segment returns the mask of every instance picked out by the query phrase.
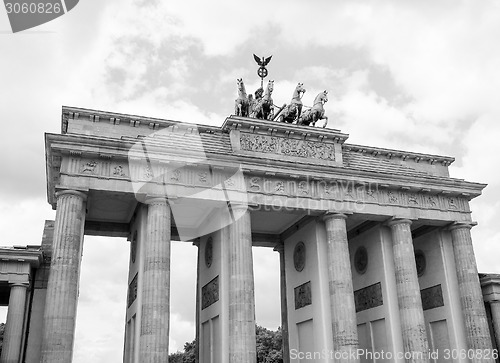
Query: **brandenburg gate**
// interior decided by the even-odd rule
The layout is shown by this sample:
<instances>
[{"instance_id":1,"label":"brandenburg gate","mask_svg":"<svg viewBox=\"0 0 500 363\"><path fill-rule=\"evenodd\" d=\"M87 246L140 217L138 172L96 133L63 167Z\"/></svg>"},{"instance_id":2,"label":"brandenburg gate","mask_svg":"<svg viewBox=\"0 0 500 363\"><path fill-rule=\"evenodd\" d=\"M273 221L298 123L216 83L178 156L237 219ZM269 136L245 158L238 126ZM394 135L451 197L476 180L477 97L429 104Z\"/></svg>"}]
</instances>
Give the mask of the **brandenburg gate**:
<instances>
[{"instance_id":1,"label":"brandenburg gate","mask_svg":"<svg viewBox=\"0 0 500 363\"><path fill-rule=\"evenodd\" d=\"M272 247L280 255L281 301L284 362L495 362L493 325L500 326L500 308L485 308L472 245L470 200L480 195L485 185L449 177L448 166L455 160L449 157L350 144L346 143L348 135L337 130L231 115L219 127L63 106L61 134L45 134L48 202L57 210L55 222L47 221L42 246L43 259L38 255L30 257L40 272L33 279L28 312L9 310L8 325L25 318L24 349L15 347L25 362L68 363L72 361L81 259L84 235L123 236L130 242L129 283L125 326L124 363L167 362L170 320L170 272L170 240L189 241L198 248L196 303L197 362L205 363L256 363L255 309L252 246ZM11 300L26 296L27 280L12 286ZM382 360L367 353L391 353ZM432 351L451 352L438 358L431 356ZM472 351L483 355L455 355L451 353ZM13 358L4 358L6 340L1 362L19 362ZM497 302L499 295L490 294L488 301Z\"/></svg>"}]
</instances>

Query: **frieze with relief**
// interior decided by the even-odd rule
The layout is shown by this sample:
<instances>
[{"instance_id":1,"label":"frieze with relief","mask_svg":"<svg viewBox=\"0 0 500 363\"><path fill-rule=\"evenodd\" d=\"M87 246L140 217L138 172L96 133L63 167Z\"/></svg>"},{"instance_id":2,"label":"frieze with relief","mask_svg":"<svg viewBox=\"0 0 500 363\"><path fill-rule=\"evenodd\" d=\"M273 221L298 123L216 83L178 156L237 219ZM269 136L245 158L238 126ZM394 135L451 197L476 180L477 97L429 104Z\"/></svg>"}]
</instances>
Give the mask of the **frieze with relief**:
<instances>
[{"instance_id":1,"label":"frieze with relief","mask_svg":"<svg viewBox=\"0 0 500 363\"><path fill-rule=\"evenodd\" d=\"M436 194L424 190L420 191L402 189L395 189L376 183L360 183L342 180L310 179L277 176L273 175L245 175L241 181L235 180L232 176L233 172L225 170L214 170L210 173L197 167L185 167L157 164L150 166L139 163L110 162L106 160L73 157L61 168L63 173L82 175L87 177L108 178L125 178L134 181L151 181L160 183L181 184L188 186L197 186L205 188L210 188L222 183L226 188L277 196L310 198L361 204L373 204L383 206L400 206L412 208L437 210L455 212L470 212L467 197L444 193ZM280 151L278 143L263 143L263 149ZM267 137L264 135L252 135L256 137Z\"/></svg>"},{"instance_id":2,"label":"frieze with relief","mask_svg":"<svg viewBox=\"0 0 500 363\"><path fill-rule=\"evenodd\" d=\"M93 160L89 160L82 165L82 169L81 172L84 173L88 173L93 174L96 172L96 168L98 164L97 161Z\"/></svg>"},{"instance_id":3,"label":"frieze with relief","mask_svg":"<svg viewBox=\"0 0 500 363\"><path fill-rule=\"evenodd\" d=\"M309 180L305 180L286 178L282 178L275 176L245 176L247 192L259 193L270 195L280 195L292 197L305 197L328 200L343 202L343 201L361 204L393 205L413 208L426 209L432 209L450 211L469 211L467 201L464 197L449 196L445 194L436 195L425 192L420 192L391 189L383 187L376 183L370 183L358 184L354 182L342 181Z\"/></svg>"},{"instance_id":4,"label":"frieze with relief","mask_svg":"<svg viewBox=\"0 0 500 363\"><path fill-rule=\"evenodd\" d=\"M291 139L255 134L241 133L240 138L240 146L241 150L282 155L293 157L316 159L330 161L335 161L335 149L333 144L322 143L304 140Z\"/></svg>"}]
</instances>

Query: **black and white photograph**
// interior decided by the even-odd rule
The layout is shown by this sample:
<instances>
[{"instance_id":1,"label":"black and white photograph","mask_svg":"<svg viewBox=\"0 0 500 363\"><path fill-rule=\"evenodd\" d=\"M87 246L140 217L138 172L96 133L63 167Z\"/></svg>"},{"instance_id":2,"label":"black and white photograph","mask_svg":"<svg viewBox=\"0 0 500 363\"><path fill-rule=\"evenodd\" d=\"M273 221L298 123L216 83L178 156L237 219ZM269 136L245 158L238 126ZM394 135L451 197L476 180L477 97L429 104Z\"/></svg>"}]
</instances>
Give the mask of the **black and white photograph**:
<instances>
[{"instance_id":1,"label":"black and white photograph","mask_svg":"<svg viewBox=\"0 0 500 363\"><path fill-rule=\"evenodd\" d=\"M500 232L495 229L500 210L500 100L500 3L492 0L380 1L353 0L277 1L4 0L0 21L0 363L362 363L366 362L423 363L500 363Z\"/></svg>"}]
</instances>

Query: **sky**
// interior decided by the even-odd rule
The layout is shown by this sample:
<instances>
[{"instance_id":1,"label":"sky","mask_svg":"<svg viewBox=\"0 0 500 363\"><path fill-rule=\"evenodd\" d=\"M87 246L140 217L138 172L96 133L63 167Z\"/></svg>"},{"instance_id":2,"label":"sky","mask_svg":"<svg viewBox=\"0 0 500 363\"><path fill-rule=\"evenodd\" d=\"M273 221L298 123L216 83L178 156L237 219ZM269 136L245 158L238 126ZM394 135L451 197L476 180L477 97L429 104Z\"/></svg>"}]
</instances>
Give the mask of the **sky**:
<instances>
[{"instance_id":1,"label":"sky","mask_svg":"<svg viewBox=\"0 0 500 363\"><path fill-rule=\"evenodd\" d=\"M254 92L260 82L252 54L273 57L268 67L270 79L275 80L273 98L276 105L289 102L296 84L302 81L307 91L303 98L304 105L311 105L315 94L328 89L329 101L325 106L330 126L348 134L350 143L456 157L449 169L452 177L488 184L482 195L471 202L473 220L479 222L472 232L479 271L500 273L500 233L495 227L500 210L500 175L498 157L500 153L500 46L500 4L496 1L423 0L339 1L328 0L308 1L185 1L80 0L77 6L65 15L31 30L12 34L5 10L0 12L0 246L40 244L44 220L55 216L46 199L44 132L60 133L61 105L155 117L218 126L233 112L237 78L243 78L248 91ZM129 246L124 239L85 237L74 362L121 362ZM175 351L194 338L194 299L196 247L174 241L172 250L171 350ZM257 322L274 330L279 324L279 285L278 254L269 250L254 248L257 310Z\"/></svg>"}]
</instances>

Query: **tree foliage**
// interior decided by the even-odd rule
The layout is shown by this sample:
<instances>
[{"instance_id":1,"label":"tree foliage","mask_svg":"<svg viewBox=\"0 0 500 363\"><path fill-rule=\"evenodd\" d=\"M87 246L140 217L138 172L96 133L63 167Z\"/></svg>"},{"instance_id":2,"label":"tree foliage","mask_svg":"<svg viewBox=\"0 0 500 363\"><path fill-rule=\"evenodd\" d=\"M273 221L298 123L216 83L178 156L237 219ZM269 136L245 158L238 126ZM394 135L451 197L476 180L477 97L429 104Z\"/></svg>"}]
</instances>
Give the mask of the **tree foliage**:
<instances>
[{"instance_id":1,"label":"tree foliage","mask_svg":"<svg viewBox=\"0 0 500 363\"><path fill-rule=\"evenodd\" d=\"M277 331L273 331L257 325L256 328L257 356L257 363L283 363L282 350L282 332L280 327Z\"/></svg>"},{"instance_id":2,"label":"tree foliage","mask_svg":"<svg viewBox=\"0 0 500 363\"><path fill-rule=\"evenodd\" d=\"M282 332L280 327L277 331L273 331L260 326L256 325L256 333L257 363L283 363L282 352ZM196 339L191 342L186 342L184 345L184 352L177 352L169 355L169 363L195 363L195 357Z\"/></svg>"},{"instance_id":3,"label":"tree foliage","mask_svg":"<svg viewBox=\"0 0 500 363\"><path fill-rule=\"evenodd\" d=\"M179 351L175 353L169 354L169 363L195 363L195 359L196 355L195 352L196 344L196 340L191 341L193 342L186 342L184 345L184 352Z\"/></svg>"}]
</instances>

